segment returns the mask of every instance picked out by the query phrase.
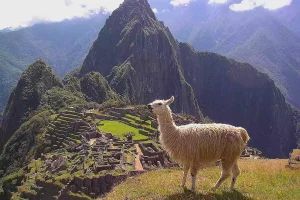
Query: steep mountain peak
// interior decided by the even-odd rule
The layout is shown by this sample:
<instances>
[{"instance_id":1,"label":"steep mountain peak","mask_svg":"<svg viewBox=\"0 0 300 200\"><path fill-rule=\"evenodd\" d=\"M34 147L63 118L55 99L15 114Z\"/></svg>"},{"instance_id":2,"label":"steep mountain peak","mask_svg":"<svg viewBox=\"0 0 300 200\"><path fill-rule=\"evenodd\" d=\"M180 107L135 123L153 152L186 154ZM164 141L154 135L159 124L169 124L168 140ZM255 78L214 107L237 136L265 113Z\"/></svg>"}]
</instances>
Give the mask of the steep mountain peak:
<instances>
[{"instance_id":1,"label":"steep mountain peak","mask_svg":"<svg viewBox=\"0 0 300 200\"><path fill-rule=\"evenodd\" d=\"M122 9L126 9L126 11L128 11L132 14L138 14L142 13L146 15L146 14L150 16L152 19L156 19L155 15L152 10L150 6L150 5L147 0L125 0L122 5L121 5L119 9L122 10Z\"/></svg>"},{"instance_id":2,"label":"steep mountain peak","mask_svg":"<svg viewBox=\"0 0 300 200\"><path fill-rule=\"evenodd\" d=\"M45 92L53 87L58 86L62 86L61 82L53 73L51 68L47 66L45 62L40 59L32 64L23 72L19 81L16 87L12 92L9 99L7 106L4 113L2 125L3 133L0 137L0 151L2 150L3 146L11 136L19 127L20 124L25 121L28 116L37 109L40 103L42 96Z\"/></svg>"},{"instance_id":3,"label":"steep mountain peak","mask_svg":"<svg viewBox=\"0 0 300 200\"><path fill-rule=\"evenodd\" d=\"M127 0L116 9L108 19L105 25L99 34L84 62L80 72L81 77L92 71L99 72L104 76L108 78L108 82L114 90L120 94L129 98L133 104L144 104L156 98L168 98L173 95L177 95L178 99L175 106L175 112L183 112L200 117L201 115L191 87L185 80L177 59L176 53L179 48L178 44L169 31L163 24L157 20L148 2L144 0Z\"/></svg>"}]
</instances>

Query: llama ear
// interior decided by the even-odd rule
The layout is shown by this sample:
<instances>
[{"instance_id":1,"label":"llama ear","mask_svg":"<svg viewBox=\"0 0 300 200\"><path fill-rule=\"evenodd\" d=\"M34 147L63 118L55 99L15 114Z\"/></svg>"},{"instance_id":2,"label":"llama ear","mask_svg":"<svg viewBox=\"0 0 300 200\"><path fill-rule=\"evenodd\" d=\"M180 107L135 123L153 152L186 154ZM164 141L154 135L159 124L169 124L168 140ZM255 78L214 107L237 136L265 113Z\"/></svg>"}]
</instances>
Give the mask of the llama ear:
<instances>
[{"instance_id":1,"label":"llama ear","mask_svg":"<svg viewBox=\"0 0 300 200\"><path fill-rule=\"evenodd\" d=\"M168 100L166 101L166 105L169 105L174 102L174 96L173 96Z\"/></svg>"}]
</instances>

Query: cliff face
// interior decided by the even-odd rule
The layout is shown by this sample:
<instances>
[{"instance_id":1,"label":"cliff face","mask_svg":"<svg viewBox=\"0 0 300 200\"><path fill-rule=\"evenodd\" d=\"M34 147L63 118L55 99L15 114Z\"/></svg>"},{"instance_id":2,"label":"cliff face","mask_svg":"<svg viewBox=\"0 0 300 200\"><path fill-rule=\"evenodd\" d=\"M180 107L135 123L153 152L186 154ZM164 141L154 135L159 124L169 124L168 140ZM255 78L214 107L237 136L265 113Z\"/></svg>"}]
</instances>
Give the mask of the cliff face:
<instances>
[{"instance_id":1,"label":"cliff face","mask_svg":"<svg viewBox=\"0 0 300 200\"><path fill-rule=\"evenodd\" d=\"M173 109L177 112L183 112L197 116L202 116L200 111L191 86L186 82L176 58L176 53L177 43L167 29L159 22L158 22L147 1L143 0L126 0L108 19L104 27L100 32L89 53L83 64L82 68L80 72L81 76L89 72L94 71L99 72L108 78L111 87L121 94L128 97L133 104L144 104L156 98L168 98L172 95L177 95L177 101Z\"/></svg>"},{"instance_id":2,"label":"cliff face","mask_svg":"<svg viewBox=\"0 0 300 200\"><path fill-rule=\"evenodd\" d=\"M265 74L259 72L247 63L239 63L214 53L203 53L195 52L191 47L186 44L180 44L181 62L183 66L185 77L194 89L196 97L204 114L209 116L216 121L226 123L233 124L245 127L250 134L251 139L249 144L263 150L264 155L271 157L284 157L295 145L295 127L293 121L293 110L285 101L284 97L271 79Z\"/></svg>"},{"instance_id":3,"label":"cliff face","mask_svg":"<svg viewBox=\"0 0 300 200\"><path fill-rule=\"evenodd\" d=\"M11 94L6 108L4 114L2 125L2 132L0 144L0 152L4 145L12 135L32 112L36 110L40 103L42 96L45 92L53 87L57 86L61 86L61 82L52 72L51 68L47 67L45 63L39 60L34 63L27 68L23 73L16 87Z\"/></svg>"},{"instance_id":4,"label":"cliff face","mask_svg":"<svg viewBox=\"0 0 300 200\"><path fill-rule=\"evenodd\" d=\"M157 98L166 98L175 94L176 100L172 111L186 113L202 117L199 107L207 115L217 122L228 123L247 128L251 138L250 145L261 149L266 157L285 157L296 144L296 127L293 121L293 110L285 101L283 96L268 76L259 72L249 65L231 60L213 53L199 53L187 44L178 43L173 37L169 30L163 23L158 21L146 0L125 0L123 4L109 17L84 62L80 72L81 77L90 72L95 71L104 75L113 89L120 94L129 97L133 104L145 104Z\"/></svg>"}]
</instances>

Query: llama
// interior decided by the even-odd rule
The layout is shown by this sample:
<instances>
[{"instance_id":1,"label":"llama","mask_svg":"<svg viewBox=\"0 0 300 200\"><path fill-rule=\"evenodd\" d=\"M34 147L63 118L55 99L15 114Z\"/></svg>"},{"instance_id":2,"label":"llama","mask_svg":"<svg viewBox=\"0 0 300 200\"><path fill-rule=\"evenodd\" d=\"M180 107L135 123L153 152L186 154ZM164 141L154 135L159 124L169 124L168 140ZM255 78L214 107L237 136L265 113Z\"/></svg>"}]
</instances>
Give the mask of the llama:
<instances>
[{"instance_id":1,"label":"llama","mask_svg":"<svg viewBox=\"0 0 300 200\"><path fill-rule=\"evenodd\" d=\"M208 166L221 158L222 170L221 176L215 185L211 190L214 191L223 183L225 179L229 177L232 171L232 179L230 188L233 189L237 178L240 172L237 162L248 140L250 139L245 129L224 124L192 124L181 126L176 126L173 120L171 110L169 106L174 100L173 96L168 100L157 100L149 104L147 108L157 115L160 134L160 140L163 147L172 159L183 165L183 177L181 187L185 187L188 171L190 171L192 178L192 185L191 190L194 191L195 187L196 175L200 167Z\"/></svg>"}]
</instances>

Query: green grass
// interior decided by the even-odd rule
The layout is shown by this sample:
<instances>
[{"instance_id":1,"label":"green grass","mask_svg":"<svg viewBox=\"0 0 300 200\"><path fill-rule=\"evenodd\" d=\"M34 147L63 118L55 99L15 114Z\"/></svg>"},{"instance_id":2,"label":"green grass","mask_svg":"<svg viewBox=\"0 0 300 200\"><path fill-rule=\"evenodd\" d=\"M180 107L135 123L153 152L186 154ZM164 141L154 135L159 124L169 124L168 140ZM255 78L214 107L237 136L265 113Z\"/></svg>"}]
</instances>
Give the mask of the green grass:
<instances>
[{"instance_id":1,"label":"green grass","mask_svg":"<svg viewBox=\"0 0 300 200\"><path fill-rule=\"evenodd\" d=\"M142 123L143 124L136 123L133 119L126 117L127 116L129 116L136 119L136 120L140 120L143 121L143 120L136 116L131 115L128 114L124 115L126 116L122 118L125 119L131 122L132 124L140 126L145 127L152 130L153 132L157 130L152 127L151 127L150 123L151 125L151 120L144 121L148 124ZM144 131L146 131L145 129Z\"/></svg>"},{"instance_id":2,"label":"green grass","mask_svg":"<svg viewBox=\"0 0 300 200\"><path fill-rule=\"evenodd\" d=\"M123 136L124 133L133 132L135 133L135 136L133 136L133 140L138 140L145 139L149 138L145 136L140 134L136 128L132 127L120 122L116 121L111 121L107 120L100 122L104 125L97 127L101 130L105 132L111 133L114 135L118 136L123 139L125 139Z\"/></svg>"},{"instance_id":3,"label":"green grass","mask_svg":"<svg viewBox=\"0 0 300 200\"><path fill-rule=\"evenodd\" d=\"M252 199L273 200L278 199L291 200L300 199L300 185L299 170L292 170L285 167L287 160L240 160L239 163L242 173L237 179L236 190L232 191L228 189L230 184L230 179L227 179L216 192L210 192L209 190L219 178L221 170L216 167L202 170L198 173L196 185L196 194L191 193L188 189L179 188L182 176L182 170L165 170L151 171L141 176L131 179L126 180L125 182L115 187L112 192L107 195L105 199L135 199L166 199L183 200L187 199L220 200L248 200ZM190 176L187 181L187 188L191 186Z\"/></svg>"}]
</instances>

